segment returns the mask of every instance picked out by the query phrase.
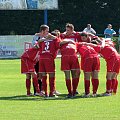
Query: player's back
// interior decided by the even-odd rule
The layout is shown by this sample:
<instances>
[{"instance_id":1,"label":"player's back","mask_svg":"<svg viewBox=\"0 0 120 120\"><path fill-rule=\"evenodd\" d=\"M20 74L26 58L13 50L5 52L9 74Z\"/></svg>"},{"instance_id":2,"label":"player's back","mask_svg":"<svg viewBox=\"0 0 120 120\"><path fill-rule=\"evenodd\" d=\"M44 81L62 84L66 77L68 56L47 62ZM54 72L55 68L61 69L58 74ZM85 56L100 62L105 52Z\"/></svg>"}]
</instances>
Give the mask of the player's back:
<instances>
[{"instance_id":1,"label":"player's back","mask_svg":"<svg viewBox=\"0 0 120 120\"><path fill-rule=\"evenodd\" d=\"M93 47L79 44L77 44L77 49L81 56L82 57L87 57L98 56L97 52L95 51Z\"/></svg>"},{"instance_id":2,"label":"player's back","mask_svg":"<svg viewBox=\"0 0 120 120\"><path fill-rule=\"evenodd\" d=\"M29 49L22 54L21 58L26 58L33 61L37 61L34 59L37 59L37 57L39 54L39 49L33 48L31 48Z\"/></svg>"},{"instance_id":3,"label":"player's back","mask_svg":"<svg viewBox=\"0 0 120 120\"><path fill-rule=\"evenodd\" d=\"M119 55L115 48L111 46L105 46L102 50L101 48L101 52L100 52L102 55L106 60L111 58L119 56Z\"/></svg>"},{"instance_id":4,"label":"player's back","mask_svg":"<svg viewBox=\"0 0 120 120\"><path fill-rule=\"evenodd\" d=\"M56 37L56 39L52 39L46 40L40 43L39 45L41 49L40 56L42 57L46 57L50 55L54 57L56 56L56 53L59 47L59 41Z\"/></svg>"}]
</instances>

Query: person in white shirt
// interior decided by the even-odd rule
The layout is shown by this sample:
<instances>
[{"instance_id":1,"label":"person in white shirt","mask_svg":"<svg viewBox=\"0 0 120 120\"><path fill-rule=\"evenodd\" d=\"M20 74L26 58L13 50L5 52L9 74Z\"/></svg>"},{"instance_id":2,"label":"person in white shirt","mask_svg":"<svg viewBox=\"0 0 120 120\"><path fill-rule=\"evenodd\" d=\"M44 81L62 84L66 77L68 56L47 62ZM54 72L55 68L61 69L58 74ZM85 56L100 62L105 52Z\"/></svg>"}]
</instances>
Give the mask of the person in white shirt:
<instances>
[{"instance_id":1,"label":"person in white shirt","mask_svg":"<svg viewBox=\"0 0 120 120\"><path fill-rule=\"evenodd\" d=\"M91 26L91 24L87 24L87 27L82 31L85 32L90 33L95 35L96 33L96 32Z\"/></svg>"}]
</instances>

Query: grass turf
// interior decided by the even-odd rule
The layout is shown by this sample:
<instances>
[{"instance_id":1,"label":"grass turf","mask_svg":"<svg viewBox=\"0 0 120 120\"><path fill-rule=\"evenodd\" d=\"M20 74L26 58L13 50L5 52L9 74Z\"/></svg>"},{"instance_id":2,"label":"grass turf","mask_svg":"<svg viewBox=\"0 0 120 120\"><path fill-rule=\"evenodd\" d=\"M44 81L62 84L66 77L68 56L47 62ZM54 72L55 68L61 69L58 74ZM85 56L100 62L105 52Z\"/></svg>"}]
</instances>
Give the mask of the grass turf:
<instances>
[{"instance_id":1,"label":"grass turf","mask_svg":"<svg viewBox=\"0 0 120 120\"><path fill-rule=\"evenodd\" d=\"M56 59L56 82L57 90L61 92L62 93L57 99L51 100L45 100L44 98L40 97L26 97L25 82L25 75L21 75L20 72L20 60L18 59L16 60L0 60L0 120L102 120L119 120L120 112L120 94L119 89L116 96L105 97L89 98L82 98L81 95L84 91L83 78L83 73L81 72L80 82L79 85L78 90L81 94L76 97L77 98L71 99L65 99L66 93L67 95L67 90L65 85L64 76L63 72L60 71L60 59ZM99 76L100 80L100 84L99 86L98 93L101 93L105 92L105 85L106 79L105 81L106 69L105 62L102 58L101 61L101 68Z\"/></svg>"}]
</instances>

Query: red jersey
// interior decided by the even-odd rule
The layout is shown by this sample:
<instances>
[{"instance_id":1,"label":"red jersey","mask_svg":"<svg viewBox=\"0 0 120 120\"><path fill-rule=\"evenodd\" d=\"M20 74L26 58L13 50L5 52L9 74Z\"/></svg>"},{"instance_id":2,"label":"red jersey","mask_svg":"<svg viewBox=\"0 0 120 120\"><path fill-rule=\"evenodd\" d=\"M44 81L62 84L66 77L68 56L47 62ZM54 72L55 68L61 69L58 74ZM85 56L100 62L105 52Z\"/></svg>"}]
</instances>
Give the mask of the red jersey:
<instances>
[{"instance_id":1,"label":"red jersey","mask_svg":"<svg viewBox=\"0 0 120 120\"><path fill-rule=\"evenodd\" d=\"M56 38L57 39L52 40L54 39L51 39L41 42L39 45L41 49L40 53L40 57L44 57L42 56L46 55L44 56L48 55L49 56L50 55L54 57L55 58L57 54L57 52L59 48L60 39Z\"/></svg>"},{"instance_id":2,"label":"red jersey","mask_svg":"<svg viewBox=\"0 0 120 120\"><path fill-rule=\"evenodd\" d=\"M60 49L62 56L67 55L76 55L77 50L76 49L76 43L69 42L69 43L62 44L60 48Z\"/></svg>"},{"instance_id":3,"label":"red jersey","mask_svg":"<svg viewBox=\"0 0 120 120\"><path fill-rule=\"evenodd\" d=\"M63 39L67 38L74 41L74 42L78 42L78 39L79 33L74 31L72 34L73 35L67 35L65 31L64 33L60 34L60 38Z\"/></svg>"},{"instance_id":4,"label":"red jersey","mask_svg":"<svg viewBox=\"0 0 120 120\"><path fill-rule=\"evenodd\" d=\"M86 58L94 56L98 56L97 52L95 51L93 47L88 46L79 44L78 42L77 45L77 51L78 51L82 58Z\"/></svg>"},{"instance_id":5,"label":"red jersey","mask_svg":"<svg viewBox=\"0 0 120 120\"><path fill-rule=\"evenodd\" d=\"M119 55L115 48L111 46L105 46L105 47L101 49L101 46L96 46L98 47L94 47L95 50L102 55L105 60L107 60L116 56L116 57L119 56Z\"/></svg>"},{"instance_id":6,"label":"red jersey","mask_svg":"<svg viewBox=\"0 0 120 120\"><path fill-rule=\"evenodd\" d=\"M32 61L35 62L37 62L39 59L39 49L33 48L31 48L29 49L22 54L21 59L23 58L27 58Z\"/></svg>"},{"instance_id":7,"label":"red jersey","mask_svg":"<svg viewBox=\"0 0 120 120\"><path fill-rule=\"evenodd\" d=\"M79 36L78 34L78 42L84 42L81 38L80 34ZM86 42L89 43L91 42L91 37L88 37Z\"/></svg>"}]
</instances>

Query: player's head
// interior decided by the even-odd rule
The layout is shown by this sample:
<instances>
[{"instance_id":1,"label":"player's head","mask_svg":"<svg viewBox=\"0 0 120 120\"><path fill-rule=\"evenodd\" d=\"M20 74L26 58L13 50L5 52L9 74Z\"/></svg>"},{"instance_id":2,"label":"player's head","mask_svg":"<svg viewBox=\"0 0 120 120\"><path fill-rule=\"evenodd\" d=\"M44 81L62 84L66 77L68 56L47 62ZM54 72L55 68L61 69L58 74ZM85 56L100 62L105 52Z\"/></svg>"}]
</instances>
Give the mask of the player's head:
<instances>
[{"instance_id":1,"label":"player's head","mask_svg":"<svg viewBox=\"0 0 120 120\"><path fill-rule=\"evenodd\" d=\"M96 40L92 40L91 43L95 44L99 44L100 43Z\"/></svg>"},{"instance_id":2,"label":"player's head","mask_svg":"<svg viewBox=\"0 0 120 120\"><path fill-rule=\"evenodd\" d=\"M59 36L60 38L60 31L57 29L54 30L54 31L58 38Z\"/></svg>"},{"instance_id":3,"label":"player's head","mask_svg":"<svg viewBox=\"0 0 120 120\"><path fill-rule=\"evenodd\" d=\"M57 36L57 33L54 31L52 31L51 34L55 36Z\"/></svg>"},{"instance_id":4,"label":"player's head","mask_svg":"<svg viewBox=\"0 0 120 120\"><path fill-rule=\"evenodd\" d=\"M112 27L112 25L110 24L108 24L108 28L111 29Z\"/></svg>"},{"instance_id":5,"label":"player's head","mask_svg":"<svg viewBox=\"0 0 120 120\"><path fill-rule=\"evenodd\" d=\"M49 31L49 26L45 25L41 25L40 28L40 33L44 36L48 35Z\"/></svg>"},{"instance_id":6,"label":"player's head","mask_svg":"<svg viewBox=\"0 0 120 120\"><path fill-rule=\"evenodd\" d=\"M88 38L88 34L84 32L83 32L79 35L81 35L81 38L83 42L86 42Z\"/></svg>"},{"instance_id":7,"label":"player's head","mask_svg":"<svg viewBox=\"0 0 120 120\"><path fill-rule=\"evenodd\" d=\"M71 35L73 33L74 29L74 28L73 24L67 23L66 26L66 33L67 35Z\"/></svg>"},{"instance_id":8,"label":"player's head","mask_svg":"<svg viewBox=\"0 0 120 120\"><path fill-rule=\"evenodd\" d=\"M90 29L91 28L91 24L87 24L87 28Z\"/></svg>"}]
</instances>

